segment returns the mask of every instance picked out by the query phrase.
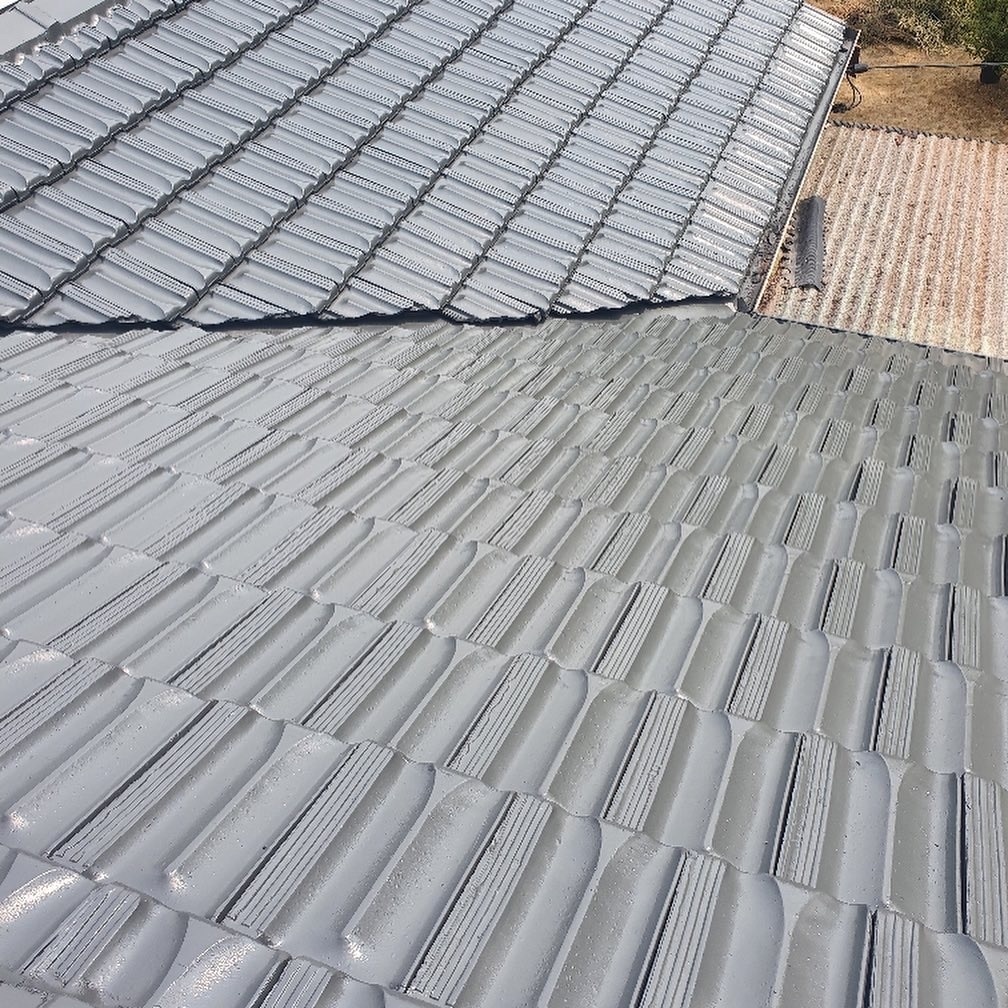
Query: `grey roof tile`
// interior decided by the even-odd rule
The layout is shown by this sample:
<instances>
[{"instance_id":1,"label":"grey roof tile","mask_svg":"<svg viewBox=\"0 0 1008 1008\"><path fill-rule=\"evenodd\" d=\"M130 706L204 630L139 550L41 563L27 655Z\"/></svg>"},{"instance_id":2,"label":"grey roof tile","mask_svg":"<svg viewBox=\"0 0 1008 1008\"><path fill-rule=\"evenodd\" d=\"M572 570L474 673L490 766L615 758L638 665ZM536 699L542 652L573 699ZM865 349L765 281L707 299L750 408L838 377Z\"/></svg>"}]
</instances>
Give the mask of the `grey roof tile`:
<instances>
[{"instance_id":1,"label":"grey roof tile","mask_svg":"<svg viewBox=\"0 0 1008 1008\"><path fill-rule=\"evenodd\" d=\"M909 985L938 1004L998 1005L1004 996L1005 593L1004 491L990 459L1004 453L1004 363L742 316L706 319L661 315L516 328L445 324L205 331L186 326L115 333L15 333L0 345L0 664L0 956L23 990L132 1006L231 1005L616 1003L757 999L777 1006L901 999Z\"/></svg>"},{"instance_id":2,"label":"grey roof tile","mask_svg":"<svg viewBox=\"0 0 1008 1008\"><path fill-rule=\"evenodd\" d=\"M330 0L237 4L224 0L118 7L8 67L9 90L0 109L0 240L22 242L1 279L3 314L9 321L219 319L308 314L353 316L433 309L457 318L538 315L739 293L778 208L790 198L790 174L827 101L845 46L839 22L790 1L672 4L658 0L560 0L546 5L518 0L371 0L361 6ZM67 226L88 233L86 246L54 249L46 231L10 234L15 220L55 201ZM192 218L192 243L163 248L156 237L194 201L212 204L214 219ZM286 251L289 234L338 236L341 254Z\"/></svg>"}]
</instances>

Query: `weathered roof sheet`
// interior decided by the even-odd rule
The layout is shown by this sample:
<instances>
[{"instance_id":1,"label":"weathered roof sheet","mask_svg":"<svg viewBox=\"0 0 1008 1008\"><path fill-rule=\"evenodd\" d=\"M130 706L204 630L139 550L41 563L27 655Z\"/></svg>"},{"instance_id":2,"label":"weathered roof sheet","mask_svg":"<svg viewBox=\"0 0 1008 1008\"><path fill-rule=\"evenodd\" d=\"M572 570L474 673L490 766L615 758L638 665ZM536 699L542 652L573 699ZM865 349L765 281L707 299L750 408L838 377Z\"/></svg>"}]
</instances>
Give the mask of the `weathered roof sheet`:
<instances>
[{"instance_id":1,"label":"weathered roof sheet","mask_svg":"<svg viewBox=\"0 0 1008 1008\"><path fill-rule=\"evenodd\" d=\"M1005 830L1008 704L1008 364L743 316L704 320L655 313L609 322L552 321L538 328L426 327L16 334L0 345L0 545L0 658L0 977L109 1006L308 1008L414 1003L472 1005L900 1005L1004 1006L1008 991ZM38 1005L38 997L0 987L6 1003Z\"/></svg>"},{"instance_id":2,"label":"weathered roof sheet","mask_svg":"<svg viewBox=\"0 0 1008 1008\"><path fill-rule=\"evenodd\" d=\"M739 292L757 252L771 252L842 64L843 24L794 0L195 0L132 2L16 64L0 64L0 313L9 320L32 322L187 319L199 321L309 314L347 316L438 308L459 319L558 313Z\"/></svg>"},{"instance_id":3,"label":"weathered roof sheet","mask_svg":"<svg viewBox=\"0 0 1008 1008\"><path fill-rule=\"evenodd\" d=\"M861 125L829 124L806 180L805 191L825 196L827 213L825 286L822 292L793 288L789 256L784 255L770 279L759 309L768 314L1008 358L1008 144L907 132Z\"/></svg>"}]
</instances>

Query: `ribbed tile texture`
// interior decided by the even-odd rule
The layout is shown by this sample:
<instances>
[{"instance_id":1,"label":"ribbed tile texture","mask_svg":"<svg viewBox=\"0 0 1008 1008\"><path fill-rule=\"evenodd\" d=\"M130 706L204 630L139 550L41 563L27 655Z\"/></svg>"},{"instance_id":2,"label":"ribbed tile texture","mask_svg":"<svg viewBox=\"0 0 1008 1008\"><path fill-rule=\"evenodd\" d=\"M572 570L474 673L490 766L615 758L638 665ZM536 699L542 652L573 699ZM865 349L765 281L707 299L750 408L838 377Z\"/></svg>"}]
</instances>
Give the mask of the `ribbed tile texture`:
<instances>
[{"instance_id":1,"label":"ribbed tile texture","mask_svg":"<svg viewBox=\"0 0 1008 1008\"><path fill-rule=\"evenodd\" d=\"M825 280L822 291L797 288L790 245L771 276L759 309L765 314L1000 357L1008 356L1008 144L904 132L863 126L829 124L805 182L805 192L826 197Z\"/></svg>"},{"instance_id":2,"label":"ribbed tile texture","mask_svg":"<svg viewBox=\"0 0 1008 1008\"><path fill-rule=\"evenodd\" d=\"M841 56L843 25L795 0L163 0L162 9L109 15L18 64L0 64L0 319L33 322L188 319L200 322L296 315L357 316L437 309L454 318L526 317L736 293L779 214Z\"/></svg>"},{"instance_id":3,"label":"ribbed tile texture","mask_svg":"<svg viewBox=\"0 0 1008 1008\"><path fill-rule=\"evenodd\" d=\"M107 336L17 332L0 345L0 967L23 988L0 987L0 1002L40 1006L46 993L120 1008L322 1008L417 1004L473 1006L953 1006L1003 1008L1007 998L1008 556L1005 543L1008 374L1005 363L741 316L707 320L654 313L605 324L552 320L539 327L409 326L210 332L187 326Z\"/></svg>"}]
</instances>

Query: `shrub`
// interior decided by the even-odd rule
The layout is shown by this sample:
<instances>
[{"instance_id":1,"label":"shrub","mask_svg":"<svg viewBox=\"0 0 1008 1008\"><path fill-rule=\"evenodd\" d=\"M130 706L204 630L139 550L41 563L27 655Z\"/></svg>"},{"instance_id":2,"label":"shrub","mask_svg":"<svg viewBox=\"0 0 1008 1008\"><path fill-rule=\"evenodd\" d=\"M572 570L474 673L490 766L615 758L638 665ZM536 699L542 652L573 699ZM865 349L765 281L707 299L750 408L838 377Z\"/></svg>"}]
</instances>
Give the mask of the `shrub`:
<instances>
[{"instance_id":1,"label":"shrub","mask_svg":"<svg viewBox=\"0 0 1008 1008\"><path fill-rule=\"evenodd\" d=\"M966 45L980 60L994 62L1008 62L1008 0L972 0L966 13L963 35L963 40Z\"/></svg>"},{"instance_id":2,"label":"shrub","mask_svg":"<svg viewBox=\"0 0 1008 1008\"><path fill-rule=\"evenodd\" d=\"M1008 0L831 0L830 9L861 30L864 43L897 42L913 44L927 51L939 50L950 45L964 45L982 61L1008 62Z\"/></svg>"},{"instance_id":3,"label":"shrub","mask_svg":"<svg viewBox=\"0 0 1008 1008\"><path fill-rule=\"evenodd\" d=\"M966 13L964 5L953 0L880 0L880 15L894 23L916 44L926 51L940 50L945 45L958 42L962 39ZM991 2L1003 4L1008 0L991 0Z\"/></svg>"},{"instance_id":4,"label":"shrub","mask_svg":"<svg viewBox=\"0 0 1008 1008\"><path fill-rule=\"evenodd\" d=\"M926 50L938 50L949 44L961 43L965 21L965 8L972 0L842 0L832 0L829 8L844 17L853 26L861 30L863 43L891 42L916 45ZM1008 0L996 0L1003 4Z\"/></svg>"}]
</instances>

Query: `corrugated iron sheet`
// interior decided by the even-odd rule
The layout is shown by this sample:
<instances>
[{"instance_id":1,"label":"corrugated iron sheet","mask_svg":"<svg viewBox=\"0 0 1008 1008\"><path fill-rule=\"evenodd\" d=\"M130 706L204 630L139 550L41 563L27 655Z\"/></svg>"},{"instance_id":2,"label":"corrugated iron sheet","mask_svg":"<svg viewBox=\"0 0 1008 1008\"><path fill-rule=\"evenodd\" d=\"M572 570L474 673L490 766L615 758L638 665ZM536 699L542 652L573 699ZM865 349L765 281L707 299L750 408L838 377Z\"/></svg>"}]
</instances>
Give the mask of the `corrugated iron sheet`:
<instances>
[{"instance_id":1,"label":"corrugated iron sheet","mask_svg":"<svg viewBox=\"0 0 1008 1008\"><path fill-rule=\"evenodd\" d=\"M538 328L416 327L210 332L191 327L110 335L18 333L0 345L0 662L0 955L5 1003L39 1005L45 991L104 1005L188 1008L434 1005L1004 1005L1008 972L1006 921L1008 367L1003 362L741 316L725 321L662 316L603 323L550 322Z\"/></svg>"},{"instance_id":2,"label":"corrugated iron sheet","mask_svg":"<svg viewBox=\"0 0 1008 1008\"><path fill-rule=\"evenodd\" d=\"M823 292L795 289L787 259L780 261L759 308L767 314L1002 357L1008 353L1008 144L849 125L829 124L805 183L805 191L825 196L827 216L825 286Z\"/></svg>"},{"instance_id":3,"label":"corrugated iron sheet","mask_svg":"<svg viewBox=\"0 0 1008 1008\"><path fill-rule=\"evenodd\" d=\"M17 64L0 64L0 318L37 324L118 319L211 321L284 315L357 316L434 308L458 319L533 316L736 293L780 205L839 65L843 24L793 0L381 0L194 0L147 9L127 5Z\"/></svg>"}]
</instances>

